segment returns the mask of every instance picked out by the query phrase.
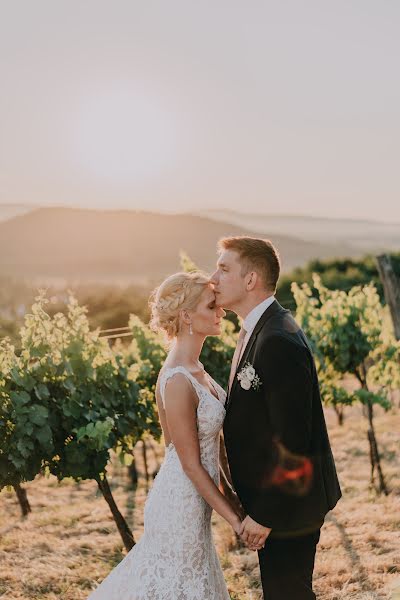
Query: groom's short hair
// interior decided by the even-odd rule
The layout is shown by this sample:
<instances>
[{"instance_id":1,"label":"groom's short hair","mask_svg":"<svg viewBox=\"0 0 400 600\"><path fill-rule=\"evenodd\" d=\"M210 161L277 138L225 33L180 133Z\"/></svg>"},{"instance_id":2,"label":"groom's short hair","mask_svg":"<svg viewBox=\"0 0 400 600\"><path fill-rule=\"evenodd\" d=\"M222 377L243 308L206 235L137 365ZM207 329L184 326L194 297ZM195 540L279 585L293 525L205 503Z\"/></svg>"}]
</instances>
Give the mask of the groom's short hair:
<instances>
[{"instance_id":1,"label":"groom's short hair","mask_svg":"<svg viewBox=\"0 0 400 600\"><path fill-rule=\"evenodd\" d=\"M275 292L280 273L280 260L278 252L270 240L243 236L236 236L219 239L217 247L219 252L226 250L232 250L237 252L239 256L239 260L242 266L242 276L252 270L257 271L260 275L267 290Z\"/></svg>"}]
</instances>

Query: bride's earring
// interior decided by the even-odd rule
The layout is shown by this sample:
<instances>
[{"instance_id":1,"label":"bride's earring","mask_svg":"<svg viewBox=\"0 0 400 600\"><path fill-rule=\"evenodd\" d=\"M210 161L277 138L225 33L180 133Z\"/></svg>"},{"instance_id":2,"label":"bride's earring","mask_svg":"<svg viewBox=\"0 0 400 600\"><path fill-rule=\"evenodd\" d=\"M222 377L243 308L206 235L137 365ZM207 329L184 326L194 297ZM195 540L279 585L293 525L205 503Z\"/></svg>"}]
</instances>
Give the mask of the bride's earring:
<instances>
[{"instance_id":1,"label":"bride's earring","mask_svg":"<svg viewBox=\"0 0 400 600\"><path fill-rule=\"evenodd\" d=\"M190 322L189 327L189 334L192 335L193 335L192 322Z\"/></svg>"}]
</instances>

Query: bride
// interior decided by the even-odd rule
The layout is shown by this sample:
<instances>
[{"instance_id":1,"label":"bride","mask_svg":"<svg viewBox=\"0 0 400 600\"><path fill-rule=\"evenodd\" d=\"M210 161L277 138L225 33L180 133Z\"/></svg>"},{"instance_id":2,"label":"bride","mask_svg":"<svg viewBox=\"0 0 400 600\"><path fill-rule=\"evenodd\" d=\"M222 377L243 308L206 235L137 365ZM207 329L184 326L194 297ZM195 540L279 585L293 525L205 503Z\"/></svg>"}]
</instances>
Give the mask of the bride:
<instances>
[{"instance_id":1,"label":"bride","mask_svg":"<svg viewBox=\"0 0 400 600\"><path fill-rule=\"evenodd\" d=\"M199 358L206 335L220 335L220 324L225 311L216 305L215 296L208 277L200 272L171 274L154 292L150 303L152 315L151 324L154 329L164 332L170 342L170 351L159 375L156 390L156 399L166 446L165 458L147 498L144 510L144 533L136 545L90 596L88 600L229 600L229 595L213 541L211 527L211 514L213 509L229 523L237 534L242 534L242 522L236 508L230 504L219 488L219 437L225 414L225 391L204 370Z\"/></svg>"}]
</instances>

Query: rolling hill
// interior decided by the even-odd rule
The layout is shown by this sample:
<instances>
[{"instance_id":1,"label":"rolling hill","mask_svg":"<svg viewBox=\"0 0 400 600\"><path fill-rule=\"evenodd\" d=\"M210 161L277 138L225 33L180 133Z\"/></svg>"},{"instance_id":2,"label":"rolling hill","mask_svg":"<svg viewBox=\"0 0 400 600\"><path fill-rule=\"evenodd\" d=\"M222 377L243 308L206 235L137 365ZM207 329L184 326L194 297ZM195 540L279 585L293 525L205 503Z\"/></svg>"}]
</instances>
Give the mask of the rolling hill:
<instances>
[{"instance_id":1,"label":"rolling hill","mask_svg":"<svg viewBox=\"0 0 400 600\"><path fill-rule=\"evenodd\" d=\"M222 236L243 234L259 236L261 232L249 227L243 218L243 224L231 224L204 216L159 214L124 210L107 211L67 208L40 208L0 223L0 273L42 281L108 281L131 282L149 284L179 269L178 253L183 248L201 268L211 271L215 265L217 240ZM360 250L345 243L338 244L305 240L271 231L266 227L263 236L271 239L280 251L284 272L301 265L313 258L329 258L337 256L360 256Z\"/></svg>"},{"instance_id":2,"label":"rolling hill","mask_svg":"<svg viewBox=\"0 0 400 600\"><path fill-rule=\"evenodd\" d=\"M378 253L386 251L400 251L400 223L387 223L360 219L356 220L352 219L312 217L299 215L281 215L247 214L224 210L209 210L196 213L202 216L226 223L242 226L251 229L259 234L268 231L271 236L277 234L291 236L312 242L322 242L339 246L343 243L366 253Z\"/></svg>"}]
</instances>

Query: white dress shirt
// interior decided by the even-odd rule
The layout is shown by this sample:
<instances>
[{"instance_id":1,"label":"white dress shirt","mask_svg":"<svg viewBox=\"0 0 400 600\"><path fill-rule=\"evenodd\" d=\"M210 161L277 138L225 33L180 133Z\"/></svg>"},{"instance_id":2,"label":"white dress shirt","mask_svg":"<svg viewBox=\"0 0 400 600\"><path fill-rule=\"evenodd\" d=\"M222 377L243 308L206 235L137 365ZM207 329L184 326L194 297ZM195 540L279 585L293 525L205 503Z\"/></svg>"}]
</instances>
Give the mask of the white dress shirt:
<instances>
[{"instance_id":1,"label":"white dress shirt","mask_svg":"<svg viewBox=\"0 0 400 600\"><path fill-rule=\"evenodd\" d=\"M276 296L272 296L267 298L263 301L253 308L243 321L242 326L246 331L246 336L245 336L238 363L239 363L248 342L259 320L263 314L274 301Z\"/></svg>"}]
</instances>

